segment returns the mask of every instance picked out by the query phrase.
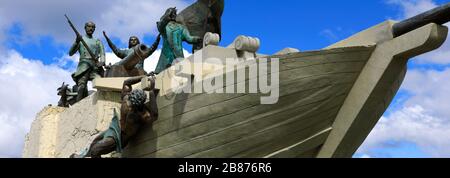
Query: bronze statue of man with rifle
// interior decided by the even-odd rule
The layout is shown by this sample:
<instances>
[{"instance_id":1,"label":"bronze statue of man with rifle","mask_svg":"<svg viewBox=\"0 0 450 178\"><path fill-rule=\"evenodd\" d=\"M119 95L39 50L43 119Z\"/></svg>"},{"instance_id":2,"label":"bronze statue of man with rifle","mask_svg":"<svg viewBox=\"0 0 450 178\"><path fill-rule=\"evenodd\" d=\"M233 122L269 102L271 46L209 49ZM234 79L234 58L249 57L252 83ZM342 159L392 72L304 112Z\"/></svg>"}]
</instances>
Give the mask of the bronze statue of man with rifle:
<instances>
[{"instance_id":1,"label":"bronze statue of man with rifle","mask_svg":"<svg viewBox=\"0 0 450 178\"><path fill-rule=\"evenodd\" d=\"M78 91L77 102L83 99L88 96L88 92L87 83L98 77L103 77L105 62L105 52L104 47L101 41L93 37L96 27L93 22L87 22L85 25L86 36L82 36L76 29L68 17L66 17L70 25L77 35L76 40L70 49L69 54L71 57L78 51L80 55L79 63L76 72L72 74L72 77L78 87Z\"/></svg>"}]
</instances>

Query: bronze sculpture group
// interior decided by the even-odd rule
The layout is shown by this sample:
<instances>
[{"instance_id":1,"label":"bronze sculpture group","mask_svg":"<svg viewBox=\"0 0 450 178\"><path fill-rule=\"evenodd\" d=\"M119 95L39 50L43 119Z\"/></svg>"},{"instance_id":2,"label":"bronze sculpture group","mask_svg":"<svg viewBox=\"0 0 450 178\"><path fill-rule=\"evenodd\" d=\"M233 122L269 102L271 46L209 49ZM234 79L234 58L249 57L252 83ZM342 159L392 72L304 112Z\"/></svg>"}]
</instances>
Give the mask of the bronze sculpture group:
<instances>
[{"instance_id":1,"label":"bronze sculpture group","mask_svg":"<svg viewBox=\"0 0 450 178\"><path fill-rule=\"evenodd\" d=\"M71 56L78 52L80 57L76 72L71 75L76 84L71 90L68 85L63 84L58 90L58 94L61 98L57 106L64 107L68 107L80 101L88 96L88 92L87 83L99 77L131 77L124 82L122 92L120 113L114 112L114 116L109 128L103 132L93 141L88 149L80 155L74 154L70 157L77 158L82 158L87 157L98 158L113 151L121 152L128 142L136 134L140 127L146 124L151 123L158 119L158 111L156 100L159 90L155 88L155 75L162 72L169 67L179 58L184 58L182 43L184 41L193 45L193 51L200 50L203 46L202 37L208 32L221 34L221 18L224 6L224 0L199 0L178 15L176 8L169 8L161 18L157 25L158 30L160 34L155 41L150 47L140 43L140 40L135 36L130 37L128 49L118 49L103 30L103 34L109 46L115 55L122 60L115 64L105 65L105 51L104 46L100 40L95 38L94 34L96 27L95 23L89 21L85 25L86 36L81 36L67 16L66 17L69 23L76 34L76 40L70 49L69 54ZM152 55L157 48L161 37L163 41L162 52L156 70L153 72L147 73L144 69L144 62L148 57ZM153 86L148 89L150 96L140 89L132 89L132 85L140 82L145 76Z\"/></svg>"}]
</instances>

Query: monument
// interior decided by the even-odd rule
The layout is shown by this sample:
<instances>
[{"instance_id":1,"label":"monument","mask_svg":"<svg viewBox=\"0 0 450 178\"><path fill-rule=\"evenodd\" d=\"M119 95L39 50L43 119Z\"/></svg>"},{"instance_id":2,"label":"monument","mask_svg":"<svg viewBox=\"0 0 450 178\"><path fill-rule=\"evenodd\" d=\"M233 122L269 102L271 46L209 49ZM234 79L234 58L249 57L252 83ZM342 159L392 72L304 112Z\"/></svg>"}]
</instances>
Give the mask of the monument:
<instances>
[{"instance_id":1,"label":"monument","mask_svg":"<svg viewBox=\"0 0 450 178\"><path fill-rule=\"evenodd\" d=\"M450 21L450 3L401 22L389 21L383 22L320 50L303 52L293 48L285 48L274 54L258 54L260 40L256 37L238 36L235 41L226 47L218 46L221 34L208 31L203 37L202 44L193 54L159 72L154 78L154 87L159 90L156 100L159 120L143 125L140 129L123 149L120 155L113 154L108 157L143 158L314 158L352 157L386 110L401 86L407 71L407 62L412 58L439 48L447 38L448 28L442 24ZM75 152L81 153L102 131L107 130L114 114L114 109L119 110L123 102L121 95L124 82L129 78L99 78L94 81L95 93L69 108L47 107L37 117L28 135L23 155L25 157L59 157L66 158ZM198 6L219 9L213 17L220 17L224 1L200 0L186 9L194 9ZM231 83L226 81L227 76L236 76L241 71L251 74L253 69L261 69L265 66L277 66L263 73L241 77L232 77ZM261 79L274 87L269 90L251 90L251 82L261 83ZM140 83L133 85L133 89L146 89L151 85L147 77L143 77ZM219 28L208 27L220 32L220 19L206 21L212 23L207 25ZM203 33L192 29L185 25L191 34L197 35ZM238 92L226 92L236 90L242 83L245 90ZM186 92L186 88L201 89L200 92ZM183 22L190 23L189 15L183 16ZM203 15L197 19L212 19ZM229 59L238 59L231 63ZM178 20L177 24L184 24Z\"/></svg>"}]
</instances>

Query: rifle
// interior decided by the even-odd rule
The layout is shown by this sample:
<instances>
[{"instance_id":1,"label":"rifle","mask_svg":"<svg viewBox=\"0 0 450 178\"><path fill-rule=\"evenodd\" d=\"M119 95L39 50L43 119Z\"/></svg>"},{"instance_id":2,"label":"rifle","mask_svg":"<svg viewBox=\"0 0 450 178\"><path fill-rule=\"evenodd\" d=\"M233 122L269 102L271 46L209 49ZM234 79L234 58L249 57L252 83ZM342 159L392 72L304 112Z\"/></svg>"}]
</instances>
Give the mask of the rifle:
<instances>
[{"instance_id":1,"label":"rifle","mask_svg":"<svg viewBox=\"0 0 450 178\"><path fill-rule=\"evenodd\" d=\"M91 59L97 66L99 62L98 60L98 57L94 55L94 54L87 44L81 36L81 41L82 43L85 47L92 58ZM65 15L66 18L69 24L75 33L76 33L77 37L80 37L81 35L77 30L67 15Z\"/></svg>"}]
</instances>

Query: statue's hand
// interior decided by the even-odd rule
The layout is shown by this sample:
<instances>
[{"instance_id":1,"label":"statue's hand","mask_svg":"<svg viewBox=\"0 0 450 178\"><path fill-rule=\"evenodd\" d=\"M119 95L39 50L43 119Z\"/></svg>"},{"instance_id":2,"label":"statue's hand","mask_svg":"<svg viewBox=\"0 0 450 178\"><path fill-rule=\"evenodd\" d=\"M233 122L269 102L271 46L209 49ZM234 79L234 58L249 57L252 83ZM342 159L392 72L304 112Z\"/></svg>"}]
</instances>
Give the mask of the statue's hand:
<instances>
[{"instance_id":1,"label":"statue's hand","mask_svg":"<svg viewBox=\"0 0 450 178\"><path fill-rule=\"evenodd\" d=\"M112 64L110 63L107 65L105 65L105 69L109 70L110 69L112 68Z\"/></svg>"},{"instance_id":2,"label":"statue's hand","mask_svg":"<svg viewBox=\"0 0 450 178\"><path fill-rule=\"evenodd\" d=\"M101 67L105 66L105 62L99 62L98 64L97 62L97 67Z\"/></svg>"},{"instance_id":3,"label":"statue's hand","mask_svg":"<svg viewBox=\"0 0 450 178\"><path fill-rule=\"evenodd\" d=\"M161 35L160 33L157 37L157 41L160 41L161 39Z\"/></svg>"},{"instance_id":4,"label":"statue's hand","mask_svg":"<svg viewBox=\"0 0 450 178\"><path fill-rule=\"evenodd\" d=\"M147 74L148 77L152 77L156 75L154 71L151 72Z\"/></svg>"},{"instance_id":5,"label":"statue's hand","mask_svg":"<svg viewBox=\"0 0 450 178\"><path fill-rule=\"evenodd\" d=\"M157 37L157 38L154 43L153 42L152 48L155 48L152 50L156 50L160 42L161 38L161 34L160 33Z\"/></svg>"},{"instance_id":6,"label":"statue's hand","mask_svg":"<svg viewBox=\"0 0 450 178\"><path fill-rule=\"evenodd\" d=\"M103 33L104 37L108 39L108 37L105 31L103 31Z\"/></svg>"},{"instance_id":7,"label":"statue's hand","mask_svg":"<svg viewBox=\"0 0 450 178\"><path fill-rule=\"evenodd\" d=\"M196 37L195 42L198 43L203 43L203 39L199 37Z\"/></svg>"},{"instance_id":8,"label":"statue's hand","mask_svg":"<svg viewBox=\"0 0 450 178\"><path fill-rule=\"evenodd\" d=\"M76 42L77 44L81 42L82 40L82 36L81 35L77 35L76 40Z\"/></svg>"}]
</instances>

